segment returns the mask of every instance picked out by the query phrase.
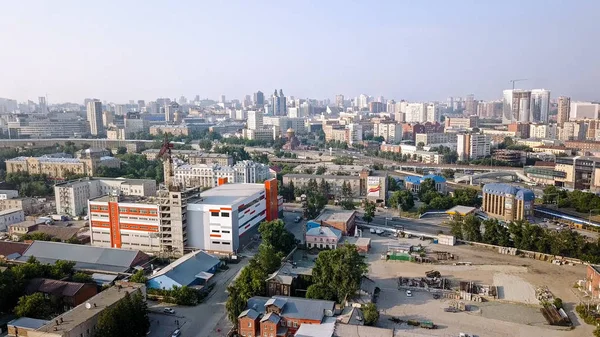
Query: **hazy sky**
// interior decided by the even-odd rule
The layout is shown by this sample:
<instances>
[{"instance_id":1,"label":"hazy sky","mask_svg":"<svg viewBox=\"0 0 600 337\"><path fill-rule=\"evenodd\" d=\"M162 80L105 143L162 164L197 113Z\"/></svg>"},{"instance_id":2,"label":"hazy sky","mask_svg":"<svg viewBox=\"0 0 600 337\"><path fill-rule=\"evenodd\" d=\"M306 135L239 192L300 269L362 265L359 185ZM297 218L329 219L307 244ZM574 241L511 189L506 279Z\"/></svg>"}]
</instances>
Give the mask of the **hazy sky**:
<instances>
[{"instance_id":1,"label":"hazy sky","mask_svg":"<svg viewBox=\"0 0 600 337\"><path fill-rule=\"evenodd\" d=\"M326 0L274 1L247 0L243 1L73 1L49 0L45 1L3 1L0 5L0 96L24 100L47 94L50 102L81 102L86 96L118 102L134 99L152 100L158 97L199 96L213 98L225 93L228 98L240 98L259 89L270 95L275 88L283 88L285 94L299 97L332 98L339 92L350 98L361 93L388 98L415 100L442 100L449 96L463 96L471 92L481 99L500 99L502 90L510 87L509 79L528 78L520 87L551 89L553 97L568 95L581 100L600 99L600 26L598 20L600 0L496 0L330 1Z\"/></svg>"}]
</instances>

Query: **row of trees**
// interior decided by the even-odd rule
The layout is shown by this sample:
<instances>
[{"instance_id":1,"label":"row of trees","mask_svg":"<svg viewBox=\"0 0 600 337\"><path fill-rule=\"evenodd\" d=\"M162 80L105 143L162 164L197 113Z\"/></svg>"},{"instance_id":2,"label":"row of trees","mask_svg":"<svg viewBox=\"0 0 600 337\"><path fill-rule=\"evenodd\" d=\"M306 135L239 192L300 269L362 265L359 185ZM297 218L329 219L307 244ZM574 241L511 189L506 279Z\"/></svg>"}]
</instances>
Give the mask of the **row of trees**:
<instances>
[{"instance_id":1,"label":"row of trees","mask_svg":"<svg viewBox=\"0 0 600 337\"><path fill-rule=\"evenodd\" d=\"M119 177L139 179L153 179L158 182L162 182L164 178L163 173L163 167L161 162L157 160L148 160L143 154L127 154L115 156L120 159L122 163L120 168L113 168L101 166L97 169L96 176L105 177Z\"/></svg>"},{"instance_id":2,"label":"row of trees","mask_svg":"<svg viewBox=\"0 0 600 337\"><path fill-rule=\"evenodd\" d=\"M94 337L142 337L146 336L150 327L147 304L140 291L137 291L132 294L127 293L115 306L104 309L99 316L97 325L94 333Z\"/></svg>"},{"instance_id":3,"label":"row of trees","mask_svg":"<svg viewBox=\"0 0 600 337\"><path fill-rule=\"evenodd\" d=\"M248 266L242 269L236 280L227 288L229 295L226 305L229 320L236 326L239 314L246 309L248 299L254 296L262 296L266 295L266 278L280 267L282 259L291 251L295 244L295 238L290 232L286 230L283 221L279 220L261 223L259 227L259 232L262 238L262 242L259 247L258 253L250 260Z\"/></svg>"},{"instance_id":4,"label":"row of trees","mask_svg":"<svg viewBox=\"0 0 600 337\"><path fill-rule=\"evenodd\" d=\"M53 194L53 181L45 174L41 175L35 174L31 175L27 172L15 172L6 174L5 181L19 191L19 195L29 197L47 196Z\"/></svg>"},{"instance_id":5,"label":"row of trees","mask_svg":"<svg viewBox=\"0 0 600 337\"><path fill-rule=\"evenodd\" d=\"M429 210L445 210L457 205L477 207L481 206L481 201L478 195L477 190L468 188L455 189L453 197L447 194L443 194L437 191L435 181L432 179L425 179L420 185L420 189L418 193L419 199L425 204L419 208L419 213L424 213Z\"/></svg>"},{"instance_id":6,"label":"row of trees","mask_svg":"<svg viewBox=\"0 0 600 337\"><path fill-rule=\"evenodd\" d=\"M575 190L571 192L566 191L553 186L548 186L544 188L543 203L546 204L556 204L560 208L574 208L576 211L585 213L597 211L600 211L600 196L593 193L584 192L579 190Z\"/></svg>"},{"instance_id":7,"label":"row of trees","mask_svg":"<svg viewBox=\"0 0 600 337\"><path fill-rule=\"evenodd\" d=\"M575 231L567 230L558 231L545 229L537 225L533 225L526 221L511 222L506 226L500 223L495 219L490 219L483 221L472 215L460 220L455 220L450 223L452 234L458 239L516 248L522 250L534 251L542 253L577 258L592 263L600 263L600 239L591 242Z\"/></svg>"}]
</instances>

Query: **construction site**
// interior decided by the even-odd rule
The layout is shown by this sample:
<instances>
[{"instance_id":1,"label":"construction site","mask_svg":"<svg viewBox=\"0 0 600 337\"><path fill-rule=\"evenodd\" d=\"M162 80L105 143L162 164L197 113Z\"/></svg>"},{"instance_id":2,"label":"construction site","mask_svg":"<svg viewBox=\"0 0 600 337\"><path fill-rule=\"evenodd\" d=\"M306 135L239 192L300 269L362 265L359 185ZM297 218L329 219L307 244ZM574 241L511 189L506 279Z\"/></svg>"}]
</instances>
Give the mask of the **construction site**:
<instances>
[{"instance_id":1,"label":"construction site","mask_svg":"<svg viewBox=\"0 0 600 337\"><path fill-rule=\"evenodd\" d=\"M371 236L371 251L367 257L370 263L369 275L382 291L377 305L382 313L379 325L409 332L413 329L422 328L414 322L434 321L436 328L428 331L421 330L413 332L434 336L457 336L461 333L480 336L538 336L542 337L553 336L591 336L593 327L580 322L573 310L580 301L572 286L585 275L585 266L572 264L554 264L550 261L544 261L519 257L511 250L498 251L474 246L441 246L426 240L401 238L399 239ZM554 304L557 297L564 303L559 308Z\"/></svg>"}]
</instances>

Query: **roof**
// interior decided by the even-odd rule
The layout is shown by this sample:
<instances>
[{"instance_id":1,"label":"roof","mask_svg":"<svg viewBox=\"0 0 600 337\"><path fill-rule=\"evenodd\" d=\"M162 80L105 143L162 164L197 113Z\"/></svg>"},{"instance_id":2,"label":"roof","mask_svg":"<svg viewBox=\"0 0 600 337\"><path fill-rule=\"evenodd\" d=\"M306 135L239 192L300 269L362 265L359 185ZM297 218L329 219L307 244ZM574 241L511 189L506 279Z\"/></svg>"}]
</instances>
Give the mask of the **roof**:
<instances>
[{"instance_id":1,"label":"roof","mask_svg":"<svg viewBox=\"0 0 600 337\"><path fill-rule=\"evenodd\" d=\"M363 336L376 337L394 337L394 330L361 325L356 325L336 324L333 336L336 337L359 337Z\"/></svg>"},{"instance_id":2,"label":"roof","mask_svg":"<svg viewBox=\"0 0 600 337\"><path fill-rule=\"evenodd\" d=\"M322 226L324 227L318 226L320 227L314 227L310 229L305 234L311 236L324 237L330 238L335 237L338 241L342 236L342 232L339 230L334 228L326 227Z\"/></svg>"},{"instance_id":3,"label":"roof","mask_svg":"<svg viewBox=\"0 0 600 337\"><path fill-rule=\"evenodd\" d=\"M118 275L111 274L93 273L91 276L94 282L99 285L111 284L113 282L117 279Z\"/></svg>"},{"instance_id":4,"label":"roof","mask_svg":"<svg viewBox=\"0 0 600 337\"><path fill-rule=\"evenodd\" d=\"M168 277L182 286L188 286L194 282L202 272L207 272L220 263L219 259L209 254L202 251L197 251L185 255L175 261L162 269L149 278L152 279L162 276Z\"/></svg>"},{"instance_id":5,"label":"roof","mask_svg":"<svg viewBox=\"0 0 600 337\"><path fill-rule=\"evenodd\" d=\"M85 283L69 282L65 281L42 278L36 278L31 280L28 284L26 288L26 293L31 294L37 292L45 293L60 296L66 296L71 297L77 294L81 288L85 287Z\"/></svg>"},{"instance_id":6,"label":"roof","mask_svg":"<svg viewBox=\"0 0 600 337\"><path fill-rule=\"evenodd\" d=\"M278 324L281 319L278 315L272 312L270 312L262 317L260 321L261 323L267 321L269 321L273 323Z\"/></svg>"},{"instance_id":7,"label":"roof","mask_svg":"<svg viewBox=\"0 0 600 337\"><path fill-rule=\"evenodd\" d=\"M299 328L296 332L295 337L332 337L335 329L335 323L334 321L328 322L320 324L301 324Z\"/></svg>"},{"instance_id":8,"label":"roof","mask_svg":"<svg viewBox=\"0 0 600 337\"><path fill-rule=\"evenodd\" d=\"M363 275L361 279L360 290L370 294L374 294L375 292L376 285L374 281L369 278Z\"/></svg>"},{"instance_id":9,"label":"roof","mask_svg":"<svg viewBox=\"0 0 600 337\"><path fill-rule=\"evenodd\" d=\"M245 183L241 184L234 183L230 184L225 184L212 188L201 193L200 196L203 200L198 203L220 205L234 205L255 194L261 192L265 192L265 186L262 184Z\"/></svg>"},{"instance_id":10,"label":"roof","mask_svg":"<svg viewBox=\"0 0 600 337\"><path fill-rule=\"evenodd\" d=\"M554 162L547 162L538 160L538 161L535 162L534 166L551 167L555 167L556 165L556 163Z\"/></svg>"},{"instance_id":11,"label":"roof","mask_svg":"<svg viewBox=\"0 0 600 337\"><path fill-rule=\"evenodd\" d=\"M280 268L280 269L270 275L266 280L267 281L273 280L281 284L291 285L294 279L299 275L312 275L312 263L310 267L306 266L300 266L296 263L284 262Z\"/></svg>"},{"instance_id":12,"label":"roof","mask_svg":"<svg viewBox=\"0 0 600 337\"><path fill-rule=\"evenodd\" d=\"M361 237L357 239L355 243L356 246L362 247L370 245L371 239L369 238Z\"/></svg>"},{"instance_id":13,"label":"roof","mask_svg":"<svg viewBox=\"0 0 600 337\"><path fill-rule=\"evenodd\" d=\"M319 221L332 221L348 222L356 213L356 211L352 210L324 210L314 221L318 222Z\"/></svg>"},{"instance_id":14,"label":"roof","mask_svg":"<svg viewBox=\"0 0 600 337\"><path fill-rule=\"evenodd\" d=\"M97 247L82 245L63 243L44 241L34 241L17 261L25 262L32 256L42 263L52 264L59 260L74 261L76 269L96 270L115 273L125 272L135 266L143 264L149 260L149 256L140 251L123 249Z\"/></svg>"},{"instance_id":15,"label":"roof","mask_svg":"<svg viewBox=\"0 0 600 337\"><path fill-rule=\"evenodd\" d=\"M341 314L337 318L338 321L344 324L359 325L364 325L364 315L361 309L353 306L348 306L343 309Z\"/></svg>"},{"instance_id":16,"label":"roof","mask_svg":"<svg viewBox=\"0 0 600 337\"><path fill-rule=\"evenodd\" d=\"M6 215L8 214L21 212L22 214L23 210L21 209L6 209L8 210L4 210L0 211L0 216Z\"/></svg>"},{"instance_id":17,"label":"roof","mask_svg":"<svg viewBox=\"0 0 600 337\"><path fill-rule=\"evenodd\" d=\"M325 315L326 311L333 313L336 304L332 301L316 300L300 298L279 296L275 296L272 298L280 298L286 300L286 302L282 310L281 316L288 318L306 319L309 320L321 321ZM265 305L270 298L266 297L255 297L249 298L247 306L261 313L265 313Z\"/></svg>"},{"instance_id":18,"label":"roof","mask_svg":"<svg viewBox=\"0 0 600 337\"><path fill-rule=\"evenodd\" d=\"M273 305L278 308L282 309L286 303L287 302L285 298L281 298L273 297L266 301L265 306L268 306Z\"/></svg>"},{"instance_id":19,"label":"roof","mask_svg":"<svg viewBox=\"0 0 600 337\"><path fill-rule=\"evenodd\" d=\"M499 183L490 183L483 186L483 193L486 193L494 195L513 195L518 200L531 201L535 200L535 194L530 190L507 184Z\"/></svg>"},{"instance_id":20,"label":"roof","mask_svg":"<svg viewBox=\"0 0 600 337\"><path fill-rule=\"evenodd\" d=\"M121 300L127 293L131 294L144 286L142 284L128 283L122 283L120 287L114 286L109 288L88 299L86 303L81 304L59 316L36 330L42 333L48 333L52 335L65 336L76 327L86 322L100 314L106 308ZM88 302L91 306L89 309L85 307ZM63 323L56 325L55 320Z\"/></svg>"},{"instance_id":21,"label":"roof","mask_svg":"<svg viewBox=\"0 0 600 337\"><path fill-rule=\"evenodd\" d=\"M447 180L443 177L438 175L429 174L422 177L416 176L407 176L404 181L413 184L419 184L423 182L424 180L428 179L432 179L436 183L445 183L446 181Z\"/></svg>"},{"instance_id":22,"label":"roof","mask_svg":"<svg viewBox=\"0 0 600 337\"><path fill-rule=\"evenodd\" d=\"M44 222L38 219L36 220L27 220L13 224L8 226L10 228L27 227L27 228L36 226Z\"/></svg>"},{"instance_id":23,"label":"roof","mask_svg":"<svg viewBox=\"0 0 600 337\"><path fill-rule=\"evenodd\" d=\"M248 309L244 311L238 316L238 318L247 317L253 320L259 317L260 315L260 313L253 309Z\"/></svg>"},{"instance_id":24,"label":"roof","mask_svg":"<svg viewBox=\"0 0 600 337\"><path fill-rule=\"evenodd\" d=\"M36 330L43 326L44 325L50 322L50 321L45 320L26 317L22 317L13 320L7 323L8 326L13 326L15 327Z\"/></svg>"},{"instance_id":25,"label":"roof","mask_svg":"<svg viewBox=\"0 0 600 337\"><path fill-rule=\"evenodd\" d=\"M74 227L63 227L51 225L39 225L34 232L41 232L49 235L62 241L65 241L72 238L76 236L80 228Z\"/></svg>"},{"instance_id":26,"label":"roof","mask_svg":"<svg viewBox=\"0 0 600 337\"><path fill-rule=\"evenodd\" d=\"M283 176L291 179L295 178L302 179L314 179L318 182L320 182L320 178L321 179L329 180L327 179L336 180L358 180L362 179L358 176L350 176L328 175L317 175L319 176L312 174L287 174Z\"/></svg>"},{"instance_id":27,"label":"roof","mask_svg":"<svg viewBox=\"0 0 600 337\"><path fill-rule=\"evenodd\" d=\"M457 205L446 211L447 214L455 215L454 214L462 215L462 216L470 214L476 211L476 208L474 207L465 206Z\"/></svg>"},{"instance_id":28,"label":"roof","mask_svg":"<svg viewBox=\"0 0 600 337\"><path fill-rule=\"evenodd\" d=\"M17 253L15 254L23 255L23 254L27 249L31 245L24 243L13 242L5 241L0 241L0 257L3 256L5 257Z\"/></svg>"}]
</instances>

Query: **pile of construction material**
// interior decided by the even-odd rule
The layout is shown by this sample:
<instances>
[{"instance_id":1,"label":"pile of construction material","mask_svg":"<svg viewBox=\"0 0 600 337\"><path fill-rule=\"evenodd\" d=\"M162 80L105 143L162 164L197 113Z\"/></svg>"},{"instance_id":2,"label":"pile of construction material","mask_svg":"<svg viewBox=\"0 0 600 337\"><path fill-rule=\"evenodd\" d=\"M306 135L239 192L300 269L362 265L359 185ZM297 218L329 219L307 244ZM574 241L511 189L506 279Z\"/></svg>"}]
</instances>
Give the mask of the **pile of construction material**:
<instances>
[{"instance_id":1,"label":"pile of construction material","mask_svg":"<svg viewBox=\"0 0 600 337\"><path fill-rule=\"evenodd\" d=\"M426 271L426 277L409 278L401 277L398 278L398 290L402 287L409 287L429 289L437 289L439 290L450 289L450 282L446 278L442 278L440 273L437 271Z\"/></svg>"}]
</instances>

